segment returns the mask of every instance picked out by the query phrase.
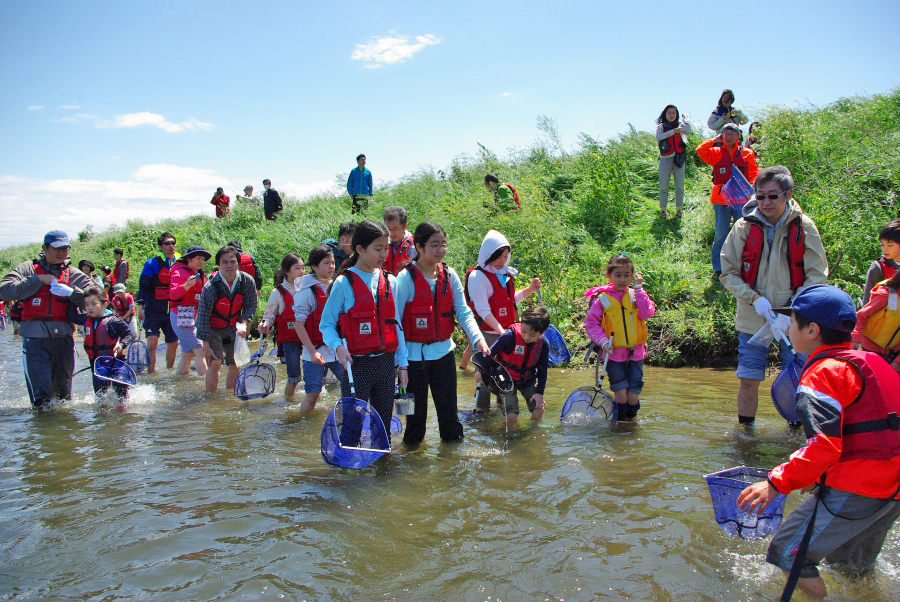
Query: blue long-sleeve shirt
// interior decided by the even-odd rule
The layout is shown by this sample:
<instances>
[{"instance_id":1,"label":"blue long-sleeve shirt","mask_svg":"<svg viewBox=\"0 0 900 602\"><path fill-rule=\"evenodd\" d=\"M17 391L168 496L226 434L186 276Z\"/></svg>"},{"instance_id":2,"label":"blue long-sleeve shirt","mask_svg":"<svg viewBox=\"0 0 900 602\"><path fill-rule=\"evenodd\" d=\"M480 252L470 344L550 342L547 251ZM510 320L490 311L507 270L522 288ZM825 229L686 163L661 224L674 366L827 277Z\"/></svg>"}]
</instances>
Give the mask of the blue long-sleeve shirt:
<instances>
[{"instance_id":1,"label":"blue long-sleeve shirt","mask_svg":"<svg viewBox=\"0 0 900 602\"><path fill-rule=\"evenodd\" d=\"M449 277L454 309L459 324L474 346L479 339L483 339L483 335L478 327L472 311L466 303L462 283L454 269L448 267ZM406 342L408 359L415 361L428 361L440 359L456 347L451 337L446 340L427 344L412 342ZM407 269L403 269L397 277L395 301L398 319L402 319L406 304L414 300L415 290L415 284ZM437 280L425 278L434 294Z\"/></svg>"},{"instance_id":2,"label":"blue long-sleeve shirt","mask_svg":"<svg viewBox=\"0 0 900 602\"><path fill-rule=\"evenodd\" d=\"M350 196L363 195L373 196L372 176L369 169L364 167L362 171L357 167L350 172L347 183L347 191Z\"/></svg>"},{"instance_id":3,"label":"blue long-sleeve shirt","mask_svg":"<svg viewBox=\"0 0 900 602\"><path fill-rule=\"evenodd\" d=\"M179 256L177 253L173 258L168 259L161 253L158 254L148 259L143 266L139 281L139 287L138 292L135 298L136 303L144 306L144 312L152 314L167 314L169 309L168 300L156 300L152 286L153 279L159 274L160 268L157 258L164 260L167 266L171 268Z\"/></svg>"},{"instance_id":4,"label":"blue long-sleeve shirt","mask_svg":"<svg viewBox=\"0 0 900 602\"><path fill-rule=\"evenodd\" d=\"M338 333L337 327L339 315L354 306L355 298L352 287L344 276L339 276L334 282L329 296L323 311L320 323L320 331L323 336L324 343L335 352L343 343ZM380 271L368 272L362 271L355 267L349 269L372 291L373 301L377 296L377 281L376 276ZM398 347L394 355L395 366L408 366L408 357L406 345L402 330L397 326ZM395 300L395 310L397 299L397 281L393 275L388 275L388 282ZM401 314L397 313L398 322Z\"/></svg>"}]
</instances>

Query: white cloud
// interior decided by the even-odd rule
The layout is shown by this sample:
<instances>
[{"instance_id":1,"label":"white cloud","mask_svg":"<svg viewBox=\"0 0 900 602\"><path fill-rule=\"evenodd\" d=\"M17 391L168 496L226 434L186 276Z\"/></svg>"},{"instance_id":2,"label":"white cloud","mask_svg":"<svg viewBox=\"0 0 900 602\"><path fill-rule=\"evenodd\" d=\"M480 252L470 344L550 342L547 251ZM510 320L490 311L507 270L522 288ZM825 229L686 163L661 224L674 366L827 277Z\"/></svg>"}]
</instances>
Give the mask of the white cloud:
<instances>
[{"instance_id":1,"label":"white cloud","mask_svg":"<svg viewBox=\"0 0 900 602\"><path fill-rule=\"evenodd\" d=\"M59 108L61 110L77 110L81 108L81 106L79 105L60 105Z\"/></svg>"},{"instance_id":2,"label":"white cloud","mask_svg":"<svg viewBox=\"0 0 900 602\"><path fill-rule=\"evenodd\" d=\"M57 119L58 122L75 123L86 121L93 122L96 128L131 128L143 126L150 126L157 127L171 133L178 133L188 130L208 130L215 128L213 124L200 121L192 117L179 123L170 122L162 115L144 111L140 112L117 115L112 120L104 119L95 115L81 113Z\"/></svg>"},{"instance_id":3,"label":"white cloud","mask_svg":"<svg viewBox=\"0 0 900 602\"><path fill-rule=\"evenodd\" d=\"M30 105L26 108L30 111L39 111L43 110L44 107L41 105Z\"/></svg>"},{"instance_id":4,"label":"white cloud","mask_svg":"<svg viewBox=\"0 0 900 602\"><path fill-rule=\"evenodd\" d=\"M513 96L513 94L509 92L505 92L500 95L502 97L508 97Z\"/></svg>"},{"instance_id":5,"label":"white cloud","mask_svg":"<svg viewBox=\"0 0 900 602\"><path fill-rule=\"evenodd\" d=\"M366 68L379 68L385 65L404 61L410 58L417 52L429 45L437 45L441 40L432 34L421 36L416 36L414 44L410 42L408 36L402 36L392 35L374 38L366 43L357 45L351 56L352 60L361 60Z\"/></svg>"},{"instance_id":6,"label":"white cloud","mask_svg":"<svg viewBox=\"0 0 900 602\"><path fill-rule=\"evenodd\" d=\"M244 177L224 177L214 170L165 164L149 164L136 169L130 181L108 181L77 179L47 180L0 174L0 210L4 227L0 229L0 247L39 241L47 231L59 228L74 237L90 223L98 232L113 224L124 225L129 218L153 221L169 217L181 217L203 213L213 215L209 201L216 187L222 186L232 198L252 179ZM325 192L337 192L334 182L327 181L299 184L288 181L281 186L276 179L275 188L293 198L303 198Z\"/></svg>"}]
</instances>

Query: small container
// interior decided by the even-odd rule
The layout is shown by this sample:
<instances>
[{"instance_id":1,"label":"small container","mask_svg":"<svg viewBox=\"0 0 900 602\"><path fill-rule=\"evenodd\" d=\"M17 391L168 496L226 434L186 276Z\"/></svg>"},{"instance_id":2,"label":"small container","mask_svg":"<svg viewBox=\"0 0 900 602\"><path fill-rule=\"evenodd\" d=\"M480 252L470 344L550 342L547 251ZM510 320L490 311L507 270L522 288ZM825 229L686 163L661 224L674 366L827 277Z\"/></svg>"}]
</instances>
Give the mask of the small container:
<instances>
[{"instance_id":1,"label":"small container","mask_svg":"<svg viewBox=\"0 0 900 602\"><path fill-rule=\"evenodd\" d=\"M412 393L400 392L395 395L395 411L398 416L406 416L414 414L415 408L414 396Z\"/></svg>"}]
</instances>

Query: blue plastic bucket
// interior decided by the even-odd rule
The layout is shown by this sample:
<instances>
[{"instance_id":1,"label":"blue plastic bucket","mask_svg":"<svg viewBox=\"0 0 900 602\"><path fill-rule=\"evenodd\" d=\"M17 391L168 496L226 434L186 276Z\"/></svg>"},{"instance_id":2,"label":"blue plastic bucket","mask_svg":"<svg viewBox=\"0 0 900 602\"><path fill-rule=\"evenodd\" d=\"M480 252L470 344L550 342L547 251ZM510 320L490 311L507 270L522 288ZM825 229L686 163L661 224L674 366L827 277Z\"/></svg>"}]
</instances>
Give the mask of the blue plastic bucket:
<instances>
[{"instance_id":1,"label":"blue plastic bucket","mask_svg":"<svg viewBox=\"0 0 900 602\"><path fill-rule=\"evenodd\" d=\"M722 530L731 535L749 539L765 537L775 533L780 525L783 517L786 495L780 493L760 514L743 512L738 506L737 498L744 489L754 483L766 480L769 471L767 469L739 466L704 476L709 488L716 520Z\"/></svg>"}]
</instances>

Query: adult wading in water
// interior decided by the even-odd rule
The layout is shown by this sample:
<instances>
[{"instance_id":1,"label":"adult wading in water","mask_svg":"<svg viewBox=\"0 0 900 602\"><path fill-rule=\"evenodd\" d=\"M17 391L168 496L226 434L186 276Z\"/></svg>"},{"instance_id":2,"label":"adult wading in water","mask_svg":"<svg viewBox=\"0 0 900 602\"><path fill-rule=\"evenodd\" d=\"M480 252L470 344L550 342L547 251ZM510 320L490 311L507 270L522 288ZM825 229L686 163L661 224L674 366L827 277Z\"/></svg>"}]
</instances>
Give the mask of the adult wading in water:
<instances>
[{"instance_id":1,"label":"adult wading in water","mask_svg":"<svg viewBox=\"0 0 900 602\"><path fill-rule=\"evenodd\" d=\"M40 410L53 399L70 399L75 360L73 326L66 318L69 305L73 304L80 309L84 309L83 291L92 285L91 279L81 271L70 266L69 254L70 246L68 236L63 232L55 230L45 234L41 257L23 262L0 280L0 299L5 301L17 299L22 300L22 314L20 334L23 338L23 364L26 383L32 405Z\"/></svg>"},{"instance_id":2,"label":"adult wading in water","mask_svg":"<svg viewBox=\"0 0 900 602\"><path fill-rule=\"evenodd\" d=\"M139 318L142 322L146 333L149 353L149 361L148 372L154 372L156 368L156 350L159 340L161 330L167 345L166 354L166 362L169 369L173 368L177 355L177 336L171 324L169 316L169 299L170 271L179 256L175 251L176 239L170 232L164 232L158 238L158 253L145 262L140 278L139 290L136 300Z\"/></svg>"}]
</instances>

